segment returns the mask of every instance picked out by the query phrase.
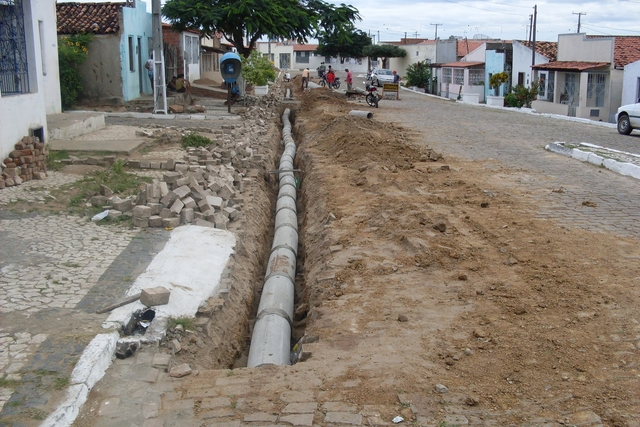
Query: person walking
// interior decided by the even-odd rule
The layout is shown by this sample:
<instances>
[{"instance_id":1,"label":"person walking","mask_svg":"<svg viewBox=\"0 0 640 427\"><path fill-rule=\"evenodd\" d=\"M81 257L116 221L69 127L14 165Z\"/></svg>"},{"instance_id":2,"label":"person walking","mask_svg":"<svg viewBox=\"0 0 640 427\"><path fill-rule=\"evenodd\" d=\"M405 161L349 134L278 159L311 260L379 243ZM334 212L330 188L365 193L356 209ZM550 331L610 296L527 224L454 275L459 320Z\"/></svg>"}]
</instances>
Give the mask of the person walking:
<instances>
[{"instance_id":1,"label":"person walking","mask_svg":"<svg viewBox=\"0 0 640 427\"><path fill-rule=\"evenodd\" d=\"M305 68L302 73L302 90L305 90L303 89L308 88L308 84L310 75L310 71L309 68Z\"/></svg>"},{"instance_id":2,"label":"person walking","mask_svg":"<svg viewBox=\"0 0 640 427\"><path fill-rule=\"evenodd\" d=\"M395 69L393 72L393 82L398 85L397 99L399 100L400 86L399 81L400 83L401 78L397 73L397 72Z\"/></svg>"},{"instance_id":3,"label":"person walking","mask_svg":"<svg viewBox=\"0 0 640 427\"><path fill-rule=\"evenodd\" d=\"M347 73L345 81L346 81L347 85L347 91L351 91L352 89L353 77L352 73L349 69L345 69L345 70Z\"/></svg>"}]
</instances>

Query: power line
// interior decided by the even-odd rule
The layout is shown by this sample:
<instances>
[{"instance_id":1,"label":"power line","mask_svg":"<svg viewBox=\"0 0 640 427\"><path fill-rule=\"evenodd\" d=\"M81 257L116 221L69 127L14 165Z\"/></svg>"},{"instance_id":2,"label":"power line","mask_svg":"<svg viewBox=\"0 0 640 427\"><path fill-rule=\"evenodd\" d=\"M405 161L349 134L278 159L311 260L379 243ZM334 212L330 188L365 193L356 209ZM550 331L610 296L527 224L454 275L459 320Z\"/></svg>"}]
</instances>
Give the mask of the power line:
<instances>
[{"instance_id":1,"label":"power line","mask_svg":"<svg viewBox=\"0 0 640 427\"><path fill-rule=\"evenodd\" d=\"M510 13L502 11L494 11L481 8L468 5L458 2L451 0L444 0L444 1L462 6L467 7L478 10L481 10L485 12L492 13L498 13L504 15L509 15L518 16L522 17L527 15L520 14Z\"/></svg>"},{"instance_id":2,"label":"power line","mask_svg":"<svg viewBox=\"0 0 640 427\"><path fill-rule=\"evenodd\" d=\"M590 23L588 26L583 24L582 26L586 28L590 28L592 27L609 29L617 31L621 31L625 32L636 33L640 34L640 31L630 30L623 29L610 27L595 25Z\"/></svg>"}]
</instances>

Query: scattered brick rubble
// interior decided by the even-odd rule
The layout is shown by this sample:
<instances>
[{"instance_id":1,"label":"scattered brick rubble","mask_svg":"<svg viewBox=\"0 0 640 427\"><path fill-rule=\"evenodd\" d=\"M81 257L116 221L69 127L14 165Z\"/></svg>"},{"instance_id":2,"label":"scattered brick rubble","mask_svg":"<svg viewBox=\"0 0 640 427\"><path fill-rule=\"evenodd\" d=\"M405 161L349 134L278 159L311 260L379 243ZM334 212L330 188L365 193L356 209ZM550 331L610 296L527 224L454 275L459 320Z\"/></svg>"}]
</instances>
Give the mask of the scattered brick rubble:
<instances>
[{"instance_id":1,"label":"scattered brick rubble","mask_svg":"<svg viewBox=\"0 0 640 427\"><path fill-rule=\"evenodd\" d=\"M44 179L46 176L46 168L45 164L46 156L46 151L45 144L41 142L38 137L32 136L25 136L21 141L15 144L15 150L10 153L8 157L3 160L2 165L2 172L0 176L0 189L22 184L22 182L34 179Z\"/></svg>"}]
</instances>

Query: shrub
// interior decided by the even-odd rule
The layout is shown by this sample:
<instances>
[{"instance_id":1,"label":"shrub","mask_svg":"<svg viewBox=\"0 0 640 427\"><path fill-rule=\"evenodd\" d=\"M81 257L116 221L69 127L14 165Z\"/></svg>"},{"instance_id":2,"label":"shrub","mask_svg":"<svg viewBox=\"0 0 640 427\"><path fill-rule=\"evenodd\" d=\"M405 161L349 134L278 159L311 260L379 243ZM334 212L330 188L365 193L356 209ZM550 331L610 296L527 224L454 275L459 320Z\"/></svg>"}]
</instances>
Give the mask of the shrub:
<instances>
[{"instance_id":1,"label":"shrub","mask_svg":"<svg viewBox=\"0 0 640 427\"><path fill-rule=\"evenodd\" d=\"M257 86L262 86L267 85L268 81L274 81L276 78L276 73L272 63L267 59L269 58L262 56L257 50L253 50L248 58L242 58L242 69L241 74L243 75L247 82Z\"/></svg>"},{"instance_id":2,"label":"shrub","mask_svg":"<svg viewBox=\"0 0 640 427\"><path fill-rule=\"evenodd\" d=\"M415 86L420 88L424 88L428 87L431 76L431 71L427 64L427 61L422 61L414 64L410 64L407 69L406 76L407 82L407 86Z\"/></svg>"},{"instance_id":3,"label":"shrub","mask_svg":"<svg viewBox=\"0 0 640 427\"><path fill-rule=\"evenodd\" d=\"M505 83L509 81L509 76L507 72L503 71L502 72L493 74L492 75L489 82L491 89L492 87L495 91L496 96L499 96L500 90L500 86Z\"/></svg>"},{"instance_id":4,"label":"shrub","mask_svg":"<svg viewBox=\"0 0 640 427\"><path fill-rule=\"evenodd\" d=\"M539 81L534 81L531 87L526 87L522 85L518 85L511 89L510 93L505 96L505 104L509 107L513 107L520 108L524 107L529 108L531 107L531 102L537 98L539 85Z\"/></svg>"},{"instance_id":5,"label":"shrub","mask_svg":"<svg viewBox=\"0 0 640 427\"><path fill-rule=\"evenodd\" d=\"M60 80L61 100L63 109L69 109L75 105L79 96L83 91L81 76L78 67L81 63L85 61L88 55L88 45L94 37L88 34L79 34L59 39L58 47L59 65Z\"/></svg>"},{"instance_id":6,"label":"shrub","mask_svg":"<svg viewBox=\"0 0 640 427\"><path fill-rule=\"evenodd\" d=\"M183 147L204 147L215 144L211 139L199 134L195 133L190 133L182 137L182 143Z\"/></svg>"},{"instance_id":7,"label":"shrub","mask_svg":"<svg viewBox=\"0 0 640 427\"><path fill-rule=\"evenodd\" d=\"M504 101L505 105L508 107L519 107L518 102L518 100L516 96L512 91L505 96Z\"/></svg>"}]
</instances>

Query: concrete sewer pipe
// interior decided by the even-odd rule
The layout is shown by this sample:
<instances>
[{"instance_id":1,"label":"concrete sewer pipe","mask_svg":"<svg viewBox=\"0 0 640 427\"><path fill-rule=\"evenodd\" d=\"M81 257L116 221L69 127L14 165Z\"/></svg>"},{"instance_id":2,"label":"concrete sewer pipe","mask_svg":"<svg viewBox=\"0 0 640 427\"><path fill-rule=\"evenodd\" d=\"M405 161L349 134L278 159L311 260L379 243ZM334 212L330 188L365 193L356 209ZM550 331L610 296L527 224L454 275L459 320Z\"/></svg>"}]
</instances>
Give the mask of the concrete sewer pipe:
<instances>
[{"instance_id":1,"label":"concrete sewer pipe","mask_svg":"<svg viewBox=\"0 0 640 427\"><path fill-rule=\"evenodd\" d=\"M293 321L294 299L295 292L294 288L298 242L297 212L296 207L297 187L293 171L296 146L291 134L290 110L286 108L282 117L283 127L282 136L285 147L279 166L279 191L276 206L275 232L256 320L253 331L247 365L249 367L257 367L270 364L277 365L291 365L290 346Z\"/></svg>"},{"instance_id":2,"label":"concrete sewer pipe","mask_svg":"<svg viewBox=\"0 0 640 427\"><path fill-rule=\"evenodd\" d=\"M368 118L368 119L372 119L373 117L373 113L371 112L360 110L350 110L348 114L350 115Z\"/></svg>"}]
</instances>

